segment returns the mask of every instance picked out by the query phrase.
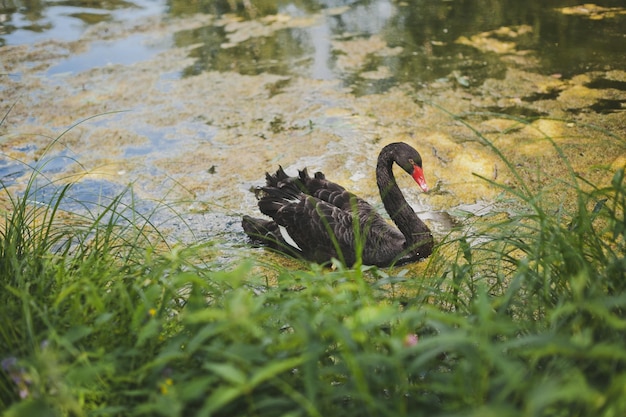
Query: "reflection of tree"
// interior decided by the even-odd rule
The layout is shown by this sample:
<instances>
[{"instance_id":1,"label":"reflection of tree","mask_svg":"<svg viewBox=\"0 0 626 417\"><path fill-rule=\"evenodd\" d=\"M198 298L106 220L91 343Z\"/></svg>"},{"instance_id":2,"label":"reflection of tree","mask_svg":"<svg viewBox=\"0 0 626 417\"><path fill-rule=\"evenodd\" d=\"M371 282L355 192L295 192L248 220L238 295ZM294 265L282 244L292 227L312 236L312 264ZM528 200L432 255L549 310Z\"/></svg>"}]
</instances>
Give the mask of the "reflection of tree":
<instances>
[{"instance_id":1,"label":"reflection of tree","mask_svg":"<svg viewBox=\"0 0 626 417\"><path fill-rule=\"evenodd\" d=\"M366 37L380 33L391 47L401 46L404 52L391 56L371 56L362 71L372 71L381 66L389 67L396 82L425 82L460 73L477 85L487 78L502 77L506 65L498 55L455 43L460 36L469 36L503 27L510 27L524 24L532 27L532 33L513 39L519 50L530 49L536 52L546 72L561 72L581 71L590 64L623 68L626 63L623 53L625 40L619 27L625 18L618 18L602 22L593 22L564 16L555 9L545 6L545 0L457 0L450 2L435 0L415 0L404 2L384 0L202 0L192 3L181 0L170 0L170 8L173 14L203 12L218 15L234 13L246 19L282 13L300 15L348 6L344 12L327 16L320 22L317 30L299 30L279 31L273 36L254 39L229 50L220 50L214 33L208 38L202 52L205 68L238 68L250 74L255 62L259 63L258 71L288 71L291 62L307 52L316 57L333 57L330 43L313 37L345 38L346 34L355 37ZM358 74L342 74L353 82L358 81ZM280 62L269 65L271 59ZM591 32L598 36L587 36Z\"/></svg>"},{"instance_id":2,"label":"reflection of tree","mask_svg":"<svg viewBox=\"0 0 626 417\"><path fill-rule=\"evenodd\" d=\"M176 46L202 44L191 52L198 61L185 72L193 74L206 70L232 70L248 74L263 72L322 74L326 78L339 75L349 83L372 84L372 80L359 76L362 71L376 72L383 68L391 76L376 83L390 85L399 82L419 83L459 74L476 85L486 78L501 77L506 66L499 55L456 43L456 39L523 24L532 27L532 32L514 39L517 50L531 49L545 72L557 72L567 76L591 69L624 68L626 64L626 38L621 34L625 16L616 16L599 21L593 21L579 16L565 15L557 9L546 6L545 0L456 0L452 1L430 0L220 0L165 0L168 14L178 16L206 13L221 19L226 15L235 16L243 21L263 21L264 17L278 15L301 17L313 15L324 16L309 27L280 29L263 36L251 36L248 40L224 47L229 42L224 27L216 24L199 29L174 34ZM21 29L33 32L44 32L59 23L50 11L50 7L105 9L128 9L128 15L145 0L71 0L60 2L48 2L41 0L1 0L0 5L0 45L4 44L1 36ZM361 67L341 72L332 66L336 57L344 52L333 48L333 40L366 39L374 35L380 36L392 48L401 47L403 52L390 55L369 55ZM61 15L81 19L87 25L96 22L85 17L95 15L65 12ZM607 6L618 5L624 0L606 0ZM15 22L26 22L20 29Z\"/></svg>"},{"instance_id":3,"label":"reflection of tree","mask_svg":"<svg viewBox=\"0 0 626 417\"><path fill-rule=\"evenodd\" d=\"M308 51L308 44L301 39L302 33L296 35L297 29L285 29L278 31L272 36L254 37L236 45L225 48L221 46L227 41L222 29L213 27L205 27L194 31L185 32L184 36L176 35L176 44L203 44L192 51L191 56L196 58L196 62L185 70L184 75L194 75L206 70L233 71L248 75L254 75L265 72L280 74L289 74L294 71L299 59Z\"/></svg>"},{"instance_id":4,"label":"reflection of tree","mask_svg":"<svg viewBox=\"0 0 626 417\"><path fill-rule=\"evenodd\" d=\"M385 65L392 65L398 81L414 83L426 82L445 77L457 72L467 75L476 83L488 77L498 76L505 69L496 56L486 56L471 48L455 44L455 39L468 31L468 27L476 28L485 23L483 13L476 13L477 10L484 10L479 5L493 2L486 0L443 2L428 0L417 0L406 3L390 21L384 32L391 46L401 46L404 50L403 54L393 58L393 63L386 62Z\"/></svg>"},{"instance_id":5,"label":"reflection of tree","mask_svg":"<svg viewBox=\"0 0 626 417\"><path fill-rule=\"evenodd\" d=\"M228 13L234 13L243 17L254 19L258 17L276 13L278 8L278 1L274 0L203 0L192 2L185 0L168 0L168 11L174 16L198 13L204 13L216 15L222 15Z\"/></svg>"},{"instance_id":6,"label":"reflection of tree","mask_svg":"<svg viewBox=\"0 0 626 417\"><path fill-rule=\"evenodd\" d=\"M50 2L39 0L26 0L22 1L8 0L0 0L0 36L12 33L18 30L23 30L38 33L44 33L56 27L62 27L63 23L55 19L55 16L78 18L88 25L106 20L111 16L100 12L91 12L90 9L101 10L133 9L138 6L130 0L83 0L56 2ZM64 7L63 12L55 14L50 11L52 7ZM17 26L11 22L24 21L30 23ZM0 45L5 44L0 37Z\"/></svg>"},{"instance_id":7,"label":"reflection of tree","mask_svg":"<svg viewBox=\"0 0 626 417\"><path fill-rule=\"evenodd\" d=\"M454 41L461 36L469 36L506 26L528 25L532 27L532 34L515 39L519 49L529 49L536 51L545 72L576 73L591 65L601 68L606 65L624 68L626 62L624 53L626 40L622 35L624 18L617 18L601 23L565 17L555 9L546 5L544 0L521 1L517 0L456 0L452 3L432 0L415 0L407 3L394 18L386 29L387 39L418 52L422 59L431 61L428 65L437 73L436 66L472 72L476 75L488 71L485 75L494 76L499 72L496 68L502 69L502 62L492 54L480 54L468 48L454 45ZM462 59L450 59L459 54ZM446 47L437 47L441 43Z\"/></svg>"},{"instance_id":8,"label":"reflection of tree","mask_svg":"<svg viewBox=\"0 0 626 417\"><path fill-rule=\"evenodd\" d=\"M169 0L167 2L170 13L174 15L180 15L198 13L205 13L217 15L221 15L227 13L233 13L245 18L256 18L276 14L282 9L289 8L293 10L298 10L308 13L317 12L324 9L329 9L347 6L366 6L378 2L375 0L362 0L358 1L354 0L200 0L192 3L185 0ZM370 14L369 19L376 19L378 16Z\"/></svg>"},{"instance_id":9,"label":"reflection of tree","mask_svg":"<svg viewBox=\"0 0 626 417\"><path fill-rule=\"evenodd\" d=\"M326 15L317 25L326 29L280 30L270 36L255 37L229 48L220 48L225 41L223 29L214 27L201 29L185 36L193 38L193 43L203 43L192 54L199 60L185 72L190 75L208 69L227 71L233 70L247 74L263 72L288 73L293 70L291 63L308 55L317 67L314 72L324 66L329 67L333 62L319 63L319 57L331 62L333 52L330 41L334 38L345 38L346 34L353 37L367 37L382 33L391 47L399 46L403 48L403 53L389 56L370 56L361 68L356 68L354 72L341 74L350 84L359 83L359 71L375 71L380 67L390 68L394 82L423 82L447 76L456 71L473 73L474 79L492 76L503 69L496 56L490 62L477 51L469 47L455 44L454 40L470 23L474 26L480 26L481 18L472 13L472 5L491 3L487 0L444 2L429 0L419 0L398 5L390 0L369 0L357 2L341 0L296 0L292 1L260 0L206 0L195 3L192 11L189 3L178 0L170 0L171 13L192 13L201 12L214 14L235 13L244 18L248 18L252 15L262 16L281 12L306 14L323 9L331 9L349 6L341 13ZM390 85L388 79L376 83ZM314 36L328 37L323 42ZM365 80L364 84L371 84L372 80Z\"/></svg>"},{"instance_id":10,"label":"reflection of tree","mask_svg":"<svg viewBox=\"0 0 626 417\"><path fill-rule=\"evenodd\" d=\"M11 14L19 11L23 15L25 20L32 22L36 22L40 20L43 16L43 11L46 6L45 2L40 0L36 0L16 1L9 0L2 2L2 14L8 11L10 15Z\"/></svg>"},{"instance_id":11,"label":"reflection of tree","mask_svg":"<svg viewBox=\"0 0 626 417\"><path fill-rule=\"evenodd\" d=\"M18 13L24 16L20 19L33 23L28 26L28 30L36 32L42 32L52 26L49 23L45 24L41 22L45 5L41 0L18 1L10 0L2 0L0 4L0 35L10 34L16 30L20 29L13 24L13 15ZM0 38L0 46L4 44L3 38Z\"/></svg>"}]
</instances>

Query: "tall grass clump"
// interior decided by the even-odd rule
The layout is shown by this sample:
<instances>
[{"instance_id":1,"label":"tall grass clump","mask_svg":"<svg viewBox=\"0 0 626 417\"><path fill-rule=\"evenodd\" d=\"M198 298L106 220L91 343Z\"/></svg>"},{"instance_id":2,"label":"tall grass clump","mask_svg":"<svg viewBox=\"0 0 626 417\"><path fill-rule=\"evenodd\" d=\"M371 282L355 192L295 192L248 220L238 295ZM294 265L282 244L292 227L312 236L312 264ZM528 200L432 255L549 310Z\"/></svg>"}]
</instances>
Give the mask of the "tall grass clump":
<instances>
[{"instance_id":1,"label":"tall grass clump","mask_svg":"<svg viewBox=\"0 0 626 417\"><path fill-rule=\"evenodd\" d=\"M455 357L449 379L450 395L456 396L460 387L451 383L459 376L458 371L468 376L469 392L479 389L480 395L474 405L482 412L517 415L621 415L625 413L626 349L626 189L623 166L613 173L609 185L590 184L575 173L561 149L548 136L545 140L555 148L564 167L565 175L543 189L531 189L516 168L492 143L481 137L506 163L515 181L514 187L491 183L503 191L508 207L505 213L495 212L443 243L439 249L453 253L453 263L449 258L434 260L430 274L439 277L440 286L425 294L441 309L435 313L450 312L463 317L462 324L447 326L448 314L434 326L442 326L456 338L463 334L462 347L444 348L446 357Z\"/></svg>"},{"instance_id":2,"label":"tall grass clump","mask_svg":"<svg viewBox=\"0 0 626 417\"><path fill-rule=\"evenodd\" d=\"M3 321L0 331L0 409L9 409L9 415L82 415L101 399L112 395L110 376L115 375L120 367L131 373L139 363L143 353L133 349L150 328L150 317L156 315L165 304L175 303L177 294L169 292L165 282L168 270L177 268L177 263L151 257L159 247L167 247L167 243L149 220L154 213L142 214L134 208L134 196L131 189L97 203L76 202L70 195L75 183L58 186L35 168L23 194L16 196L4 189L7 203L0 228L0 315ZM71 212L61 209L65 205L73 207L82 205L85 210Z\"/></svg>"},{"instance_id":3,"label":"tall grass clump","mask_svg":"<svg viewBox=\"0 0 626 417\"><path fill-rule=\"evenodd\" d=\"M568 215L554 216L537 207L485 225L470 236L464 236L448 244L459 246L457 262L442 271L449 279L443 296L433 297L443 310L463 316L468 352L446 351L446 356L455 355L461 358L454 366L466 365L469 371L486 370L478 380L485 384L479 404L502 407L514 414L518 412L528 415L621 415L626 409L623 394L626 373L625 324L626 295L624 288L626 265L624 242L624 170L616 171L610 186L581 194L574 211ZM451 329L445 329L458 337L462 326ZM469 365L475 359L480 365Z\"/></svg>"},{"instance_id":4,"label":"tall grass clump","mask_svg":"<svg viewBox=\"0 0 626 417\"><path fill-rule=\"evenodd\" d=\"M617 169L608 184L588 184L573 174L558 186L567 191L567 204L553 205L548 190L531 190L510 163L516 186L501 186L507 209L472 222L443 241L420 276L411 276L409 269L343 268L330 269L305 265L298 269L243 260L218 268L211 265L202 246L167 245L148 215L136 213L125 192L88 218L69 216L61 210L71 188L60 187L48 204L32 204L35 188L18 197L10 197L0 238L0 317L0 408L6 416L46 415L63 416L477 416L620 416L626 413L626 300L625 283L626 186L623 169Z\"/></svg>"}]
</instances>

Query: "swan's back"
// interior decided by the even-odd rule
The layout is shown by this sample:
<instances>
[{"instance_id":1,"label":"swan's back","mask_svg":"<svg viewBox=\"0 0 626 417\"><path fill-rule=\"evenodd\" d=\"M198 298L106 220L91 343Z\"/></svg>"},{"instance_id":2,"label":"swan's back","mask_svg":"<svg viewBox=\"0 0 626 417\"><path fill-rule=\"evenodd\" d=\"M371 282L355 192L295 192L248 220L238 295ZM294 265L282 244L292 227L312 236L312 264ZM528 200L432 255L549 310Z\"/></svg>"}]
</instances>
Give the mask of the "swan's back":
<instances>
[{"instance_id":1,"label":"swan's back","mask_svg":"<svg viewBox=\"0 0 626 417\"><path fill-rule=\"evenodd\" d=\"M428 227L409 206L395 180L392 168L395 163L412 177L423 191L429 191L423 172L421 155L407 143L396 142L385 145L379 154L376 169L377 184L385 209L398 228L391 226L367 203L339 185L329 181L319 172L312 177L304 169L295 177L289 177L280 167L274 175L266 174L266 186L261 188L263 194L258 203L261 212L273 219L269 221L244 216L242 224L245 232L253 239L280 251L320 263L328 262L335 257L350 267L358 260L357 252L361 252L362 263L369 265L385 266L415 261L429 256L432 252L434 243L432 235Z\"/></svg>"},{"instance_id":2,"label":"swan's back","mask_svg":"<svg viewBox=\"0 0 626 417\"><path fill-rule=\"evenodd\" d=\"M248 217L244 217L243 228L252 239L268 245L282 252L287 252L318 263L323 263L335 258L350 266L356 262L358 245L362 248L362 259L364 264L387 266L403 251L404 237L400 232L389 224L364 200L349 192L343 187L326 179L323 173L317 171L312 178L306 170L299 171L298 177L289 177L281 167L272 175L266 174L266 186L261 188L263 194L258 203L261 212L272 218L274 223ZM357 245L357 240L363 244Z\"/></svg>"}]
</instances>

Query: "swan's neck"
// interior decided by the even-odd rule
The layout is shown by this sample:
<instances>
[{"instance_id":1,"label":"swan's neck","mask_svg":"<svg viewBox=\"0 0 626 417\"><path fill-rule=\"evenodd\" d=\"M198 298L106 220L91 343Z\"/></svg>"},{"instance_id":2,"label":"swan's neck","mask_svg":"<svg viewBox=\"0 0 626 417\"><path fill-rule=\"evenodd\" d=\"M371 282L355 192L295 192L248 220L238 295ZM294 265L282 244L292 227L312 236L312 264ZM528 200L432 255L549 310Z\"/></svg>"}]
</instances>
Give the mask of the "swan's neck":
<instances>
[{"instance_id":1,"label":"swan's neck","mask_svg":"<svg viewBox=\"0 0 626 417\"><path fill-rule=\"evenodd\" d=\"M406 239L405 248L413 247L422 242L430 236L430 230L426 225L415 213L406 200L395 179L392 168L394 161L393 153L383 151L379 156L376 170L377 182L382 201L387 212Z\"/></svg>"}]
</instances>

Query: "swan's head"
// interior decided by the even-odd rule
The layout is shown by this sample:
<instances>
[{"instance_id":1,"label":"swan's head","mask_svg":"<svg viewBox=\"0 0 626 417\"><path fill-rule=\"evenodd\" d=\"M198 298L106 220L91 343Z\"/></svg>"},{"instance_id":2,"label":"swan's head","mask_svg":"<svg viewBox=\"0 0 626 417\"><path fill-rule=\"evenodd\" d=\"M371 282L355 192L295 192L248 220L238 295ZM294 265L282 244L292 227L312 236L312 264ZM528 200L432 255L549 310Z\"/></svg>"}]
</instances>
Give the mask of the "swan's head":
<instances>
[{"instance_id":1,"label":"swan's head","mask_svg":"<svg viewBox=\"0 0 626 417\"><path fill-rule=\"evenodd\" d=\"M420 154L413 148L407 144L399 142L395 144L395 157L396 163L402 167L417 183L424 192L428 192L429 188L426 182L422 166L422 160Z\"/></svg>"}]
</instances>

